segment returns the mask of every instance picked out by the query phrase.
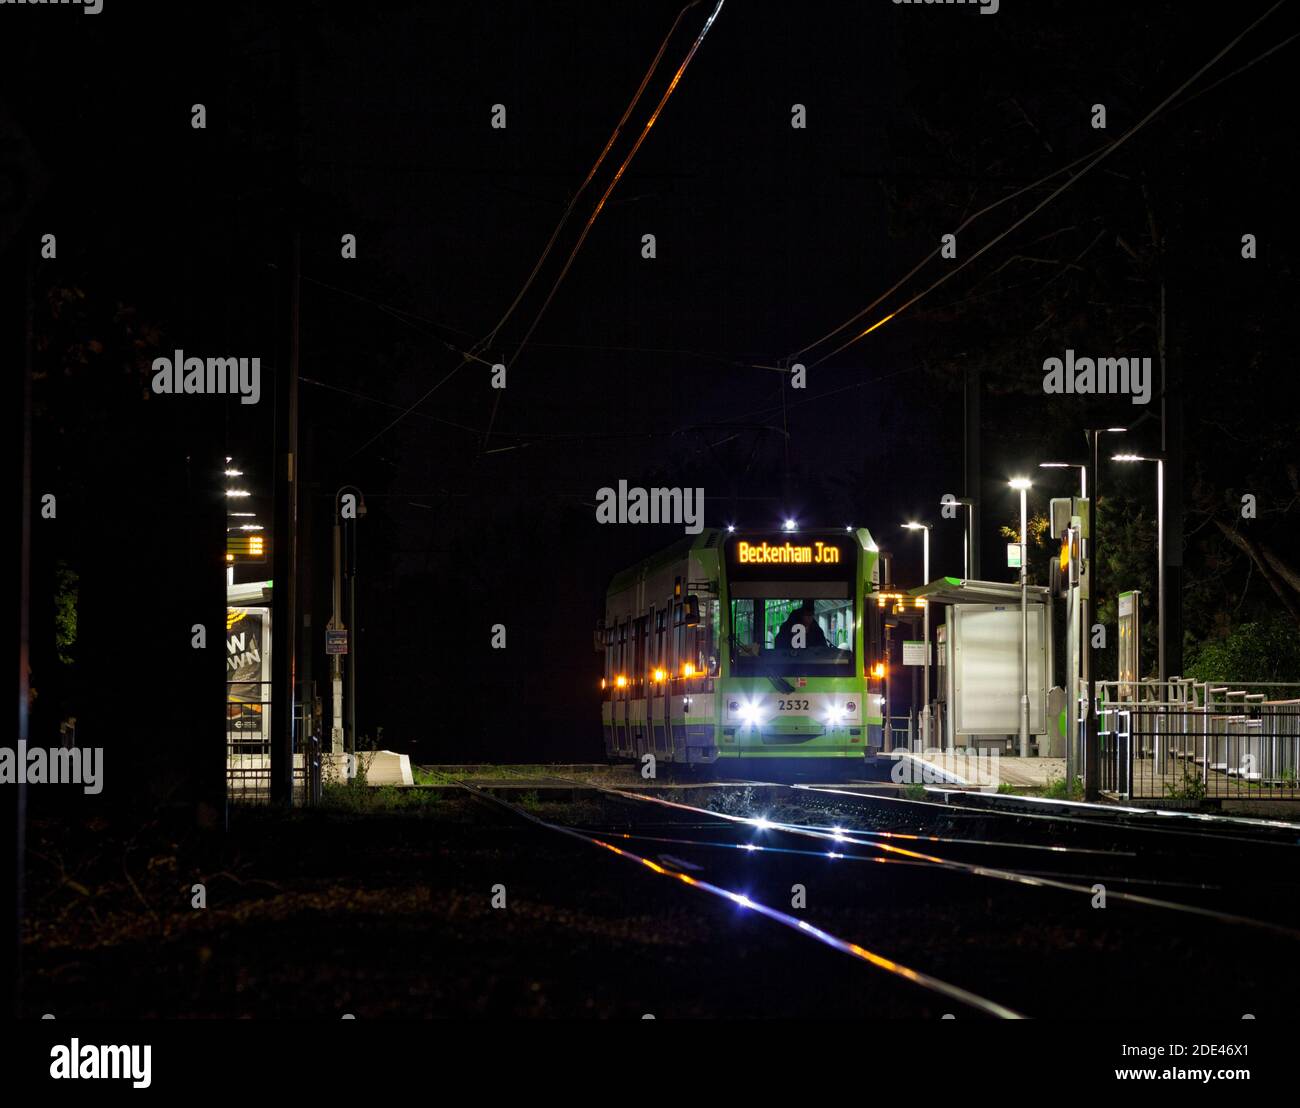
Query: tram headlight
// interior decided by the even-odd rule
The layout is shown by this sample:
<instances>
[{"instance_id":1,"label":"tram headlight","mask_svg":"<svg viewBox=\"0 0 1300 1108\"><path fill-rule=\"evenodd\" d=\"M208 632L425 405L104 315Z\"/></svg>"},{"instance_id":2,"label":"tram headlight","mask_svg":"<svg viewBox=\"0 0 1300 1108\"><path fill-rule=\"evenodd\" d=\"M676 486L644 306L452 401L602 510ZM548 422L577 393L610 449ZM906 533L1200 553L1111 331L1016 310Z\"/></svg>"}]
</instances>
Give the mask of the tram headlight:
<instances>
[{"instance_id":1,"label":"tram headlight","mask_svg":"<svg viewBox=\"0 0 1300 1108\"><path fill-rule=\"evenodd\" d=\"M829 723L833 725L841 723L845 718L847 714L847 710L845 706L840 704L833 704L827 709L826 718Z\"/></svg>"},{"instance_id":2,"label":"tram headlight","mask_svg":"<svg viewBox=\"0 0 1300 1108\"><path fill-rule=\"evenodd\" d=\"M756 727L762 725L763 717L761 705L754 701L742 701L739 706L738 713L743 724L748 727Z\"/></svg>"}]
</instances>

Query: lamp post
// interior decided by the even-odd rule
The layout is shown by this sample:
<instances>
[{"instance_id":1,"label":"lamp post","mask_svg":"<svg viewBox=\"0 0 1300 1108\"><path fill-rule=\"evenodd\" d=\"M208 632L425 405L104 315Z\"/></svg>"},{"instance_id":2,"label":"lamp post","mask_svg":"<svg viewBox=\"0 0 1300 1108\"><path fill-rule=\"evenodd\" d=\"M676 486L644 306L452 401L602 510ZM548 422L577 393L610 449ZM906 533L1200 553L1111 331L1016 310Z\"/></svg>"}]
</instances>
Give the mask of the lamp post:
<instances>
[{"instance_id":1,"label":"lamp post","mask_svg":"<svg viewBox=\"0 0 1300 1108\"><path fill-rule=\"evenodd\" d=\"M1158 573L1157 593L1158 647L1158 669L1159 695L1162 700L1169 700L1169 695L1165 684L1167 679L1166 664L1166 592L1164 538L1165 527L1164 506L1165 498L1164 455L1148 456L1132 454L1118 454L1112 456L1112 460L1122 462L1155 462L1157 466L1157 541Z\"/></svg>"},{"instance_id":2,"label":"lamp post","mask_svg":"<svg viewBox=\"0 0 1300 1108\"><path fill-rule=\"evenodd\" d=\"M349 491L355 495L355 513L349 517L352 521L351 542L348 561L348 601L349 609L347 629L348 667L348 695L345 751L349 756L346 775L350 779L355 773L356 719L356 628L355 607L356 575L356 521L367 513L363 495L354 485L344 485L336 491L334 519L334 564L332 629L339 629L341 625L342 561L342 496ZM336 742L343 734L342 660L340 655L331 656L332 703L331 753L337 752Z\"/></svg>"},{"instance_id":3,"label":"lamp post","mask_svg":"<svg viewBox=\"0 0 1300 1108\"><path fill-rule=\"evenodd\" d=\"M1020 716L1019 753L1021 758L1028 757L1030 710L1028 673L1029 669L1029 648L1027 590L1027 492L1033 483L1027 478L1012 478L1009 483L1011 488L1018 490L1020 501L1020 528L1021 542L1020 575L1020 600L1022 623L1021 709Z\"/></svg>"},{"instance_id":4,"label":"lamp post","mask_svg":"<svg viewBox=\"0 0 1300 1108\"><path fill-rule=\"evenodd\" d=\"M968 508L967 525L965 529L963 551L963 580L970 580L974 559L975 527L975 502L973 498L967 497L957 498L957 503Z\"/></svg>"},{"instance_id":5,"label":"lamp post","mask_svg":"<svg viewBox=\"0 0 1300 1108\"><path fill-rule=\"evenodd\" d=\"M1083 463L1043 462L1038 464L1040 468L1072 468L1080 470L1080 499L1087 500L1087 465Z\"/></svg>"},{"instance_id":6,"label":"lamp post","mask_svg":"<svg viewBox=\"0 0 1300 1108\"><path fill-rule=\"evenodd\" d=\"M923 678L924 699L921 740L923 754L929 741L930 717L930 647L929 604L926 598L923 610L923 638L925 652ZM930 524L912 521L903 525L904 529L923 531L923 585L928 584L930 575L929 560L929 542Z\"/></svg>"}]
</instances>

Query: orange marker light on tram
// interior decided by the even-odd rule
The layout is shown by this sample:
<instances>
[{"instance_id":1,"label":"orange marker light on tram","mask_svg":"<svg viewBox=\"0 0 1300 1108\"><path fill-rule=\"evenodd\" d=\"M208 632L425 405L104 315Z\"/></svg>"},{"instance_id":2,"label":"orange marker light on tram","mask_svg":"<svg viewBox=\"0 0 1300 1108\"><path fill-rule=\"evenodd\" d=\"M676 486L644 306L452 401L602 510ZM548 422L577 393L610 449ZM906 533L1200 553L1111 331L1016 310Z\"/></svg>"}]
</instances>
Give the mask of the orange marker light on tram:
<instances>
[{"instance_id":1,"label":"orange marker light on tram","mask_svg":"<svg viewBox=\"0 0 1300 1108\"><path fill-rule=\"evenodd\" d=\"M692 663L688 662L683 664L683 675L688 678L693 677L696 671L695 667Z\"/></svg>"}]
</instances>

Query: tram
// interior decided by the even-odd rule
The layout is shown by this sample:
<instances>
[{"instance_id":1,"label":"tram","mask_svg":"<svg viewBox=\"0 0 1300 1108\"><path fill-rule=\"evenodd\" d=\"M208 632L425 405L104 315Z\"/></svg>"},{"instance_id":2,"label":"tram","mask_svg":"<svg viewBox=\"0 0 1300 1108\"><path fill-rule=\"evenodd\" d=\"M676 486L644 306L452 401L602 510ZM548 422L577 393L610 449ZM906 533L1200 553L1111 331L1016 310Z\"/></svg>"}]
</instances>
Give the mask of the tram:
<instances>
[{"instance_id":1,"label":"tram","mask_svg":"<svg viewBox=\"0 0 1300 1108\"><path fill-rule=\"evenodd\" d=\"M646 759L732 775L795 772L794 776L846 776L862 772L865 755L881 747L884 659L878 549L865 530L753 532L705 530L617 574L608 588L605 615L596 627L595 646L603 653L602 716L605 752L612 761Z\"/></svg>"}]
</instances>

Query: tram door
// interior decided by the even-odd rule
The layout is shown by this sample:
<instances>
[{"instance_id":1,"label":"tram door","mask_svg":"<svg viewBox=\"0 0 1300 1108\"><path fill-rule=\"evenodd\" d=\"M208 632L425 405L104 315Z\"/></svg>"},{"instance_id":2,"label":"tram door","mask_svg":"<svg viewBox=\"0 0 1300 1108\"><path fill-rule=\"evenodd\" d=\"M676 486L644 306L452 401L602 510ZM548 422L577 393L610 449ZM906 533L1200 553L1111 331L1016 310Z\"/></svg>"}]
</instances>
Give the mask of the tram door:
<instances>
[{"instance_id":1,"label":"tram door","mask_svg":"<svg viewBox=\"0 0 1300 1108\"><path fill-rule=\"evenodd\" d=\"M619 676L615 681L614 698L612 712L615 741L615 750L621 754L629 751L629 734L627 713L629 698L632 690L626 676L628 671L628 629L629 625L627 620L619 620L617 627L618 644L617 651L618 664L616 672Z\"/></svg>"},{"instance_id":2,"label":"tram door","mask_svg":"<svg viewBox=\"0 0 1300 1108\"><path fill-rule=\"evenodd\" d=\"M649 719L652 750L656 757L664 756L670 748L669 737L669 709L671 664L668 653L668 610L661 608L651 608L651 660L652 678L648 695Z\"/></svg>"},{"instance_id":3,"label":"tram door","mask_svg":"<svg viewBox=\"0 0 1300 1108\"><path fill-rule=\"evenodd\" d=\"M863 716L866 727L866 747L869 754L879 753L886 745L886 731L890 716L889 685L891 662L888 621L884 610L870 592L863 598L866 617L864 628L864 660L867 679L867 692ZM868 722L870 718L879 715L881 724Z\"/></svg>"}]
</instances>

